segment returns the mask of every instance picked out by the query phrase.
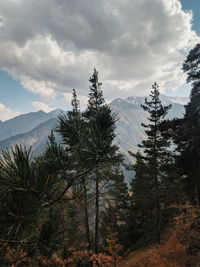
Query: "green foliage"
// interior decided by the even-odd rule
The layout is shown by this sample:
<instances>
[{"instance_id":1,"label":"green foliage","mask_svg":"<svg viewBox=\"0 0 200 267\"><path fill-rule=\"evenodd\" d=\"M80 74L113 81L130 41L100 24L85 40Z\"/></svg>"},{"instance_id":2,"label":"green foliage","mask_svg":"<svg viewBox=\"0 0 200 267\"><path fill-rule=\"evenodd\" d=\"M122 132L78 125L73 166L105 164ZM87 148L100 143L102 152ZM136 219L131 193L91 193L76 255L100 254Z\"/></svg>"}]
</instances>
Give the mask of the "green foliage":
<instances>
[{"instance_id":1,"label":"green foliage","mask_svg":"<svg viewBox=\"0 0 200 267\"><path fill-rule=\"evenodd\" d=\"M63 175L63 169L65 170L68 165L66 156L62 148L56 144L53 134L51 134L46 152L38 158L32 159L31 154L31 150L28 151L20 146L16 146L9 151L8 150L2 151L0 162L0 220L1 224L0 237L0 241L3 240L4 244L11 245L16 249L21 243L21 249L28 252L35 253L39 251L41 255L49 255L58 249L61 244L59 237L60 220L61 214L60 210L63 194L63 184L66 188L65 193L70 188L71 176L67 175Z\"/></svg>"},{"instance_id":2,"label":"green foliage","mask_svg":"<svg viewBox=\"0 0 200 267\"><path fill-rule=\"evenodd\" d=\"M87 118L94 115L98 110L99 108L103 106L105 101L103 97L103 94L101 88L102 83L100 82L99 81L98 77L98 73L96 69L94 69L93 75L89 78L89 82L91 83L89 96L88 105L88 106L85 112L84 111L84 116Z\"/></svg>"},{"instance_id":3,"label":"green foliage","mask_svg":"<svg viewBox=\"0 0 200 267\"><path fill-rule=\"evenodd\" d=\"M180 172L185 178L185 189L188 194L190 198L194 203L199 204L200 202L200 137L200 51L200 44L197 44L189 53L183 65L183 69L187 74L187 82L192 82L192 88L190 96L190 101L185 107L185 114L183 119L178 120L176 124L172 128L174 132L174 141L177 146L177 150L179 154L178 159L178 165Z\"/></svg>"},{"instance_id":4,"label":"green foliage","mask_svg":"<svg viewBox=\"0 0 200 267\"><path fill-rule=\"evenodd\" d=\"M83 214L82 227L85 233L85 241L88 243L90 248L92 245L92 233L90 226L92 219L89 211L93 204L90 199L94 197L95 199L95 220L94 241L96 249L98 245L99 221L99 209L101 201L101 188L101 184L106 180L104 174L106 170L111 169L121 161L121 156L117 153L118 147L112 143L115 137L115 128L116 116L107 105L104 104L103 94L101 88L101 84L98 79L98 73L95 68L93 74L89 80L91 84L87 109L82 114L80 111L76 91L73 89L72 100L72 110L63 115L59 116L56 130L61 136L66 149L69 153L69 158L72 163L74 172L78 174L82 172L88 172L85 176L80 177L77 183L79 193L77 197L81 206L83 207L83 211L79 210L79 214Z\"/></svg>"},{"instance_id":5,"label":"green foliage","mask_svg":"<svg viewBox=\"0 0 200 267\"><path fill-rule=\"evenodd\" d=\"M1 237L5 239L13 239L17 238L22 239L26 239L27 233L33 237L38 235L38 231L37 226L40 215L39 211L40 207L40 202L42 198L42 193L43 193L39 179L36 179L36 172L33 168L30 158L30 150L28 151L19 146L15 146L10 154L8 150L2 152L2 156L0 160L1 171L0 172L0 187L1 207L0 211L1 215ZM42 180L46 177L41 177Z\"/></svg>"},{"instance_id":6,"label":"green foliage","mask_svg":"<svg viewBox=\"0 0 200 267\"><path fill-rule=\"evenodd\" d=\"M83 150L83 156L85 159L85 161L95 166L96 164L101 165L108 164L113 165L117 161L119 157L116 153L118 149L118 146L113 145L113 141L115 137L115 124L116 120L114 115L112 113L111 109L107 106L102 106L98 111L98 113L94 113L93 117L91 116L87 124L87 127L85 133L85 138L84 140L85 146Z\"/></svg>"},{"instance_id":7,"label":"green foliage","mask_svg":"<svg viewBox=\"0 0 200 267\"><path fill-rule=\"evenodd\" d=\"M199 97L200 93L200 44L198 44L200 43L196 44L194 48L190 51L183 64L183 68L182 66L183 71L187 74L187 83L192 82L192 88L190 96L191 96L191 99L196 96Z\"/></svg>"},{"instance_id":8,"label":"green foliage","mask_svg":"<svg viewBox=\"0 0 200 267\"><path fill-rule=\"evenodd\" d=\"M141 153L134 154L130 152L131 155L135 157L136 162L133 168L135 171L135 178L132 183L132 192L134 208L139 215L142 226L142 232L155 233L158 242L160 242L160 232L162 221L162 206L166 205L164 198L167 197L166 192L166 180L168 176L168 170L167 165L170 165L170 161L173 157L170 151L170 139L166 137L166 130L161 124L171 106L163 106L159 98L159 87L155 82L152 86L152 90L150 96L150 100L145 99L145 104L141 107L149 113L149 125L142 124L148 139L142 141L142 144L138 145L142 149Z\"/></svg>"},{"instance_id":9,"label":"green foliage","mask_svg":"<svg viewBox=\"0 0 200 267\"><path fill-rule=\"evenodd\" d=\"M119 242L123 247L124 249L128 247L130 243L129 242L129 234L126 223L127 222L127 218L129 211L130 201L130 197L127 183L123 174L118 167L110 173L107 173L108 180L109 182L106 189L106 193L104 198L105 204L105 210L101 213L102 220L100 232L104 242L106 242L107 237L112 233L116 233Z\"/></svg>"},{"instance_id":10,"label":"green foliage","mask_svg":"<svg viewBox=\"0 0 200 267\"><path fill-rule=\"evenodd\" d=\"M58 124L56 130L61 136L64 144L68 146L67 147L72 149L77 150L81 144L82 140L82 132L84 128L83 120L81 116L81 113L79 109L79 103L75 89L73 89L72 102L71 100L72 107L72 111L68 111L67 114L63 114L58 117Z\"/></svg>"},{"instance_id":11,"label":"green foliage","mask_svg":"<svg viewBox=\"0 0 200 267\"><path fill-rule=\"evenodd\" d=\"M102 179L102 171L106 168L115 166L120 163L121 157L117 153L118 148L116 145L112 145L115 137L115 125L116 119L110 108L106 105L104 105L104 101L102 92L101 88L101 84L98 79L98 73L95 68L93 75L89 81L91 82L89 98L88 102L88 106L86 110L83 114L86 122L85 142L85 146L83 150L84 160L87 164L92 165L94 169L93 178L95 185L95 218L94 241L94 249L97 254L99 250L99 217L100 195L100 183L105 179Z\"/></svg>"},{"instance_id":12,"label":"green foliage","mask_svg":"<svg viewBox=\"0 0 200 267\"><path fill-rule=\"evenodd\" d=\"M59 115L57 126L55 130L62 138L62 144L57 144L53 129L48 138L47 147L44 153L37 157L33 158L30 151L17 145L9 151L2 151L0 161L0 256L4 261L7 248L15 252L19 246L23 253L27 253L36 258L39 257L47 262L55 252L63 256L64 261L54 256L62 264L70 262L69 255L74 253L77 264L84 265L82 258L86 258L89 266L100 256L99 252L104 251L107 242L113 266L117 264L118 255L122 248L138 247L156 240L160 243L160 236L161 228L169 218L167 208L172 204L181 201L183 197L183 182L189 193L191 198L199 201L200 183L199 177L200 169L200 139L199 44L189 54L183 66L184 71L188 74L188 82L192 82L193 88L190 101L186 106L186 113L184 119L165 120L166 115L171 106L165 106L161 103L159 95L159 86L154 83L149 97L141 107L149 113L148 124L143 124L147 138L139 146L140 150L135 154L129 152L134 158L135 162L132 167L135 172L135 177L130 184L126 181L121 168L123 158L114 142L116 135L115 131L116 115L104 101L103 94L96 69L90 79L90 89L88 105L85 111L81 112L78 97L74 88L72 94L72 109L65 114ZM177 173L177 165L182 176ZM93 249L96 255L91 257ZM83 247L88 249L82 251Z\"/></svg>"}]
</instances>

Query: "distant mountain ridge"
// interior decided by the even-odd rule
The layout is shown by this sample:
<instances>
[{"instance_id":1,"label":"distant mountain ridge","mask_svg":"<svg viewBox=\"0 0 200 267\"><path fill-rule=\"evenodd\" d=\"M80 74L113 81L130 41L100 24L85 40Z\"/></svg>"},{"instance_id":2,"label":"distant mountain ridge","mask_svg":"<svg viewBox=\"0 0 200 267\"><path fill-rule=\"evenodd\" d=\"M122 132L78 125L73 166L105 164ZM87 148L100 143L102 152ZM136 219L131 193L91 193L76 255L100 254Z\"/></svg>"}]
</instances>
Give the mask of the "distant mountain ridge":
<instances>
[{"instance_id":1,"label":"distant mountain ridge","mask_svg":"<svg viewBox=\"0 0 200 267\"><path fill-rule=\"evenodd\" d=\"M128 156L128 150L135 152L139 149L137 146L146 136L143 128L140 123L148 123L147 119L148 115L141 107L145 100L145 97L134 97L130 96L125 99L118 98L113 101L110 105L112 109L117 111L119 119L116 124L117 128L116 130L117 134L116 142L120 148L123 153ZM171 97L164 95L160 95L160 99L164 105L172 104L172 108L169 111L166 117L170 119L177 117L178 118L182 118L185 110L183 104L187 103L189 99L184 97Z\"/></svg>"},{"instance_id":2,"label":"distant mountain ridge","mask_svg":"<svg viewBox=\"0 0 200 267\"><path fill-rule=\"evenodd\" d=\"M0 123L0 141L7 139L11 137L19 134L28 132L38 126L42 123L52 118L58 117L57 116L62 111L58 109L54 110L54 111L47 113L41 110L37 112L33 112L25 114L20 115L9 120Z\"/></svg>"},{"instance_id":3,"label":"distant mountain ridge","mask_svg":"<svg viewBox=\"0 0 200 267\"><path fill-rule=\"evenodd\" d=\"M30 131L26 133L22 133L11 137L0 142L0 148L3 149L9 148L17 144L20 145L28 147L26 148L32 147L32 151L36 154L38 154L42 153L45 149L48 135L50 134L51 130L55 128L56 126L57 118L52 118L40 124L36 127Z\"/></svg>"},{"instance_id":4,"label":"distant mountain ridge","mask_svg":"<svg viewBox=\"0 0 200 267\"><path fill-rule=\"evenodd\" d=\"M32 146L32 150L35 154L39 154L45 149L47 138L51 130L55 128L57 120L57 115L65 111L59 110L55 110L48 113L41 111L24 114L7 121L0 123L0 149L8 148L16 144L21 144L27 147ZM147 113L140 107L144 102L145 97L136 97L130 96L125 99L118 98L114 100L109 104L112 109L117 112L119 119L116 124L117 128L116 129L117 136L115 141L118 145L122 153L128 156L128 151L130 150L136 153L138 144L145 138L145 133L140 123L147 123ZM188 98L178 97L172 97L161 95L161 99L164 105L171 104L173 105L169 112L167 118L182 117L184 113L184 106L182 106L188 102ZM57 139L61 141L61 139L57 137Z\"/></svg>"}]
</instances>

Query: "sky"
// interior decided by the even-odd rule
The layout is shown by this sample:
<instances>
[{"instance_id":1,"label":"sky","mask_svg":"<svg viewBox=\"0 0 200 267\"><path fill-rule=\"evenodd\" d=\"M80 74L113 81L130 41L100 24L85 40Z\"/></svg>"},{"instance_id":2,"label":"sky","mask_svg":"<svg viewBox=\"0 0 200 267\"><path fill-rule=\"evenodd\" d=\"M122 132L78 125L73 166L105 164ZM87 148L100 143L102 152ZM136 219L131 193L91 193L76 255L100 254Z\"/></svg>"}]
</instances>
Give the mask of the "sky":
<instances>
[{"instance_id":1,"label":"sky","mask_svg":"<svg viewBox=\"0 0 200 267\"><path fill-rule=\"evenodd\" d=\"M123 98L130 96L148 96L152 84L155 80L159 84L161 93L173 96L189 96L190 86L185 83L186 78L181 68L183 62L190 49L199 41L200 29L200 0L194 0L72 0L0 0L0 120L4 121L22 113L40 110L48 112L56 108L68 109L70 105L72 89L76 88L82 107L86 106L89 89L88 78L92 75L94 67L99 71L99 80L103 83L102 87L106 101L109 102L118 97Z\"/></svg>"}]
</instances>

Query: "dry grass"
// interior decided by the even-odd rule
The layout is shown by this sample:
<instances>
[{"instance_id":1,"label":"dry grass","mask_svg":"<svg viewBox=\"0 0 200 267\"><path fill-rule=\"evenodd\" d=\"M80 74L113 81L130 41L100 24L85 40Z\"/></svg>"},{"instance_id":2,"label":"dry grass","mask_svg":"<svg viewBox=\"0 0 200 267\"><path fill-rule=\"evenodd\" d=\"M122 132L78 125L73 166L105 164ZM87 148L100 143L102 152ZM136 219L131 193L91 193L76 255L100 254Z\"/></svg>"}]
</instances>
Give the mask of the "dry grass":
<instances>
[{"instance_id":1,"label":"dry grass","mask_svg":"<svg viewBox=\"0 0 200 267\"><path fill-rule=\"evenodd\" d=\"M161 245L156 245L144 250L137 251L130 253L127 259L118 265L120 267L188 267L200 267L200 252L195 255L189 255L188 250L189 242L191 242L191 237L196 236L200 242L200 234L199 230L191 230L191 226L194 222L200 212L199 210L191 206L183 206L178 208L184 211L172 221L165 233L163 233Z\"/></svg>"}]
</instances>

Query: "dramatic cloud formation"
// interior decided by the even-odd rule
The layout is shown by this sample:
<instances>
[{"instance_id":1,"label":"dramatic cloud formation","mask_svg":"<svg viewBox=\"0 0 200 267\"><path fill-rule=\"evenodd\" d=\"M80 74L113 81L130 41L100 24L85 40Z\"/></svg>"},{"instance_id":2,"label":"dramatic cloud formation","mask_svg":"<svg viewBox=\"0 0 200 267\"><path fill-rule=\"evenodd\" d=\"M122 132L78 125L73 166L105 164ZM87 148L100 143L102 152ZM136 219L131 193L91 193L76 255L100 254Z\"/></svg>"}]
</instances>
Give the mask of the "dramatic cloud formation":
<instances>
[{"instance_id":1,"label":"dramatic cloud formation","mask_svg":"<svg viewBox=\"0 0 200 267\"><path fill-rule=\"evenodd\" d=\"M156 80L161 86L162 93L166 90L174 90L184 83L185 79L180 68L186 53L198 39L196 33L191 30L192 14L188 12L184 12L178 0L87 0L83 1L75 0L44 0L40 1L32 0L0 0L0 69L6 70L14 77L20 80L23 87L41 96L42 103L54 104L58 95L69 99L72 88L76 88L83 99L88 93L88 78L92 73L94 66L98 69L103 86L105 97L109 100L116 97L125 97L129 95L144 95L148 94L151 83Z\"/></svg>"},{"instance_id":2,"label":"dramatic cloud formation","mask_svg":"<svg viewBox=\"0 0 200 267\"><path fill-rule=\"evenodd\" d=\"M0 103L0 120L4 121L9 119L18 115L20 115L20 112L14 111L4 105L5 104Z\"/></svg>"}]
</instances>

